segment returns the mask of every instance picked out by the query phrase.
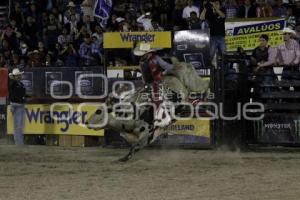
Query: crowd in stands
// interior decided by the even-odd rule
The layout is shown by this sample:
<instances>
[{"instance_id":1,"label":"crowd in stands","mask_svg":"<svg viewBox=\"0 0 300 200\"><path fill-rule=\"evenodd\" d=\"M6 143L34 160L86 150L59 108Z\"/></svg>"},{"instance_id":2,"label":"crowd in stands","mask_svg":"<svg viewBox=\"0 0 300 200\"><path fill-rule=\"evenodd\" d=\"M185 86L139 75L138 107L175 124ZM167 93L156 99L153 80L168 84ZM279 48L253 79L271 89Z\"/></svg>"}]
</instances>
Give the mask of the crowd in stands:
<instances>
[{"instance_id":1,"label":"crowd in stands","mask_svg":"<svg viewBox=\"0 0 300 200\"><path fill-rule=\"evenodd\" d=\"M15 68L53 66L82 66L99 65L103 64L104 60L102 44L103 44L103 32L108 31L157 31L170 30L201 29L210 27L212 36L215 36L216 43L223 42L224 44L218 47L222 52L225 47L224 38L225 34L224 26L225 18L248 18L271 17L281 17L286 19L287 26L296 31L296 38L300 38L300 0L289 1L287 0L258 0L254 2L250 0L232 0L218 1L220 5L210 1L188 0L113 0L113 8L109 19L106 24L102 22L97 18L93 16L93 10L94 0L42 0L30 1L14 0L12 3L7 23L2 25L0 32L0 67ZM209 14L211 9L218 10L216 15Z\"/></svg>"}]
</instances>

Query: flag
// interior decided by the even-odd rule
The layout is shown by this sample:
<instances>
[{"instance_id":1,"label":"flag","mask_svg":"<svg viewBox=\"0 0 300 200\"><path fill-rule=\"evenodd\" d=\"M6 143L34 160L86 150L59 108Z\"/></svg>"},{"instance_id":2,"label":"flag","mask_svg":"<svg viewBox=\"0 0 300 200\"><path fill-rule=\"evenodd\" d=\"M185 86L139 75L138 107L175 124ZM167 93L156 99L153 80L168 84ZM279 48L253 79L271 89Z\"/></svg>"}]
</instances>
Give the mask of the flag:
<instances>
[{"instance_id":1,"label":"flag","mask_svg":"<svg viewBox=\"0 0 300 200\"><path fill-rule=\"evenodd\" d=\"M101 26L104 27L106 26L108 20L110 15L109 16L112 6L112 0L96 0L94 7L94 16L100 18L101 20Z\"/></svg>"}]
</instances>

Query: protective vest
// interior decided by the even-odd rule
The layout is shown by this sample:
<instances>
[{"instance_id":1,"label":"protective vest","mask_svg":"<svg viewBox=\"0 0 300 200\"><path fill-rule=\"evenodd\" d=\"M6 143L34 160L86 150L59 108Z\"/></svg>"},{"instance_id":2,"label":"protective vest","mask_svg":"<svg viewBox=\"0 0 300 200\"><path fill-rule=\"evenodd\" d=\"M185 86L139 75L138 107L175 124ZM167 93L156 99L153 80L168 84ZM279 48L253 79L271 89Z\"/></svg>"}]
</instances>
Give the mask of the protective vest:
<instances>
[{"instance_id":1,"label":"protective vest","mask_svg":"<svg viewBox=\"0 0 300 200\"><path fill-rule=\"evenodd\" d=\"M142 66L142 72L143 78L146 84L147 83L158 82L162 80L162 71L163 71L160 66L156 64L155 59L155 55L152 55L149 59L144 62Z\"/></svg>"}]
</instances>

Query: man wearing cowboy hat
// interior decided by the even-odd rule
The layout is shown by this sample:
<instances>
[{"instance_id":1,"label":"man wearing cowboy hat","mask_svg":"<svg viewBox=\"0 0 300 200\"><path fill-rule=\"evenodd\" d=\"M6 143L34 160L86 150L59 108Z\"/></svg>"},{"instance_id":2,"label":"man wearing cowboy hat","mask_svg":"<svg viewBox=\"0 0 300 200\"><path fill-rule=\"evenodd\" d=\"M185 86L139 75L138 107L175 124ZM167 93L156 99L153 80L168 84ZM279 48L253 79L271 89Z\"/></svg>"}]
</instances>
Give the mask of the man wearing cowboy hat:
<instances>
[{"instance_id":1,"label":"man wearing cowboy hat","mask_svg":"<svg viewBox=\"0 0 300 200\"><path fill-rule=\"evenodd\" d=\"M26 95L24 86L22 82L21 81L23 72L21 71L17 68L14 68L11 73L9 73L10 80L9 87L9 96L11 108L12 116L13 114L14 132L14 140L16 145L24 145L23 135L24 111L25 111L24 107L25 99Z\"/></svg>"},{"instance_id":2,"label":"man wearing cowboy hat","mask_svg":"<svg viewBox=\"0 0 300 200\"><path fill-rule=\"evenodd\" d=\"M279 65L283 66L282 79L283 80L300 80L299 64L300 62L300 47L298 42L294 39L293 39L296 35L295 31L289 28L284 28L283 33L283 37L284 43L278 46L277 48L278 54L277 53L278 63Z\"/></svg>"},{"instance_id":3,"label":"man wearing cowboy hat","mask_svg":"<svg viewBox=\"0 0 300 200\"><path fill-rule=\"evenodd\" d=\"M147 43L140 43L134 50L134 52L133 52L135 56L139 56L140 58L141 74L142 72L143 79L146 84L152 83L155 85L161 81L164 71L167 71L173 69L173 65L170 64L164 61L160 56L156 55L156 51L161 50L156 48L151 48L151 45Z\"/></svg>"},{"instance_id":4,"label":"man wearing cowboy hat","mask_svg":"<svg viewBox=\"0 0 300 200\"><path fill-rule=\"evenodd\" d=\"M155 126L164 126L168 125L171 121L171 119L164 106L160 107L163 102L162 94L161 96L160 91L161 83L163 80L163 75L169 71L173 69L173 65L166 62L159 56L155 52L160 49L151 48L151 45L148 43L140 43L134 50L134 55L140 57L140 67L144 83L149 86L150 86L152 90L151 95L152 102L156 105L156 109L154 110L155 116ZM165 113L163 118L162 112ZM160 123L156 123L158 121Z\"/></svg>"}]
</instances>

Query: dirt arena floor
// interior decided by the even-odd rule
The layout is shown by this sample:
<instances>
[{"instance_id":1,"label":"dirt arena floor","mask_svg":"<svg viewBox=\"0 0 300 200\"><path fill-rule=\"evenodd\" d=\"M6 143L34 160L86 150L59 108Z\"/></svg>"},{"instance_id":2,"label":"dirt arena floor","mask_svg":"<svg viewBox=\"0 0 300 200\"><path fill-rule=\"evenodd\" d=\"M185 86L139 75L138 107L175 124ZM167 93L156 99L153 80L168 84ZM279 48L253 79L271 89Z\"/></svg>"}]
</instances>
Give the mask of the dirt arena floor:
<instances>
[{"instance_id":1,"label":"dirt arena floor","mask_svg":"<svg viewBox=\"0 0 300 200\"><path fill-rule=\"evenodd\" d=\"M287 200L300 199L300 151L278 151L256 152L231 152L224 150L168 150L148 149L141 152L132 160L127 163L114 162L124 154L125 150L117 149L91 148L71 148L36 146L28 146L21 149L11 145L0 144L0 200L61 200L70 199L75 200L84 199L107 200L207 200L240 200L283 199Z\"/></svg>"}]
</instances>

